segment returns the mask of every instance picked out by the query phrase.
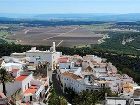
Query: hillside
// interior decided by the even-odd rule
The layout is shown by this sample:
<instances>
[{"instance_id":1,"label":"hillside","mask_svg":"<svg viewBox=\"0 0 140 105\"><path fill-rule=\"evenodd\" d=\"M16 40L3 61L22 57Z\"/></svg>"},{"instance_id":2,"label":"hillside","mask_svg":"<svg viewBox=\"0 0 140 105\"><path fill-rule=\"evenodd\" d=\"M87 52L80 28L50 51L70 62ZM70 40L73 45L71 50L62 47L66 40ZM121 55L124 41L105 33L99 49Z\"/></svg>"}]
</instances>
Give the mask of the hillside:
<instances>
[{"instance_id":1,"label":"hillside","mask_svg":"<svg viewBox=\"0 0 140 105\"><path fill-rule=\"evenodd\" d=\"M19 19L26 20L74 20L78 21L76 20L81 21L140 21L140 13L136 13L122 14L105 13L87 13L83 14L85 13L81 14L77 13L78 14L12 14L0 13L0 16L3 17L8 18L12 18L16 20L21 20Z\"/></svg>"}]
</instances>

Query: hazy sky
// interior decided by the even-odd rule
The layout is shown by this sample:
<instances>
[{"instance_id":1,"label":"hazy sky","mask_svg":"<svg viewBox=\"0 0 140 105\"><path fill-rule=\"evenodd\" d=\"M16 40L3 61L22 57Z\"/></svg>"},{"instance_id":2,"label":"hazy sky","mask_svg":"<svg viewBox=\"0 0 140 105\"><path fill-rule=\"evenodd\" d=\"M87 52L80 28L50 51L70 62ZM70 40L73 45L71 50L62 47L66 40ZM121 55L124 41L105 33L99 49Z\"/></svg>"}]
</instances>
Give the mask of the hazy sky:
<instances>
[{"instance_id":1,"label":"hazy sky","mask_svg":"<svg viewBox=\"0 0 140 105\"><path fill-rule=\"evenodd\" d=\"M140 0L0 0L0 13L25 13L32 14L32 13L36 14L41 13L39 14L48 13L140 13Z\"/></svg>"}]
</instances>

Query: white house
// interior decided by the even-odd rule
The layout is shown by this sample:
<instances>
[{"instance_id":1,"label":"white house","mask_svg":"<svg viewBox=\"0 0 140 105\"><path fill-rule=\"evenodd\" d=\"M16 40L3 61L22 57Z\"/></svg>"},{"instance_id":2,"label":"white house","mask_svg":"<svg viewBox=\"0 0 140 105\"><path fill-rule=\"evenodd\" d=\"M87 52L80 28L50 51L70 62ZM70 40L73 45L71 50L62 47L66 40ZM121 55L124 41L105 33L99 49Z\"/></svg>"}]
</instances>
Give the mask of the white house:
<instances>
[{"instance_id":1,"label":"white house","mask_svg":"<svg viewBox=\"0 0 140 105\"><path fill-rule=\"evenodd\" d=\"M22 99L22 102L25 102L36 101L34 100L38 101L39 99L44 97L45 95L46 94L47 94L49 87L49 78L47 77L48 78L34 79L32 73L27 73L23 72L25 73L20 74L20 76L17 76L15 79L15 81L6 83L6 90L7 94L6 92L7 97L9 97L15 93L15 92L19 90L20 92L21 90L21 95L20 95ZM1 93L3 91L2 88L2 83L0 86L1 91L0 89Z\"/></svg>"},{"instance_id":2,"label":"white house","mask_svg":"<svg viewBox=\"0 0 140 105\"><path fill-rule=\"evenodd\" d=\"M30 86L23 92L22 99L23 103L24 102L39 101L43 99L45 96L45 94L47 94L49 87L49 80L48 82L49 78L45 78L43 79L38 80L32 79L30 82Z\"/></svg>"},{"instance_id":3,"label":"white house","mask_svg":"<svg viewBox=\"0 0 140 105\"><path fill-rule=\"evenodd\" d=\"M65 57L60 57L58 60L59 69L67 69L74 68L74 62L70 61L70 58L68 57L63 56Z\"/></svg>"},{"instance_id":4,"label":"white house","mask_svg":"<svg viewBox=\"0 0 140 105\"><path fill-rule=\"evenodd\" d=\"M82 65L81 69L75 67L75 63L76 61L71 58L75 58L71 56L61 56L59 59L59 68L57 71L57 77L64 87L69 87L73 89L75 90L73 91L79 92L82 90L93 90L93 88L99 90L97 89L102 88L102 86L108 87L110 88L112 92L119 93L123 92L124 94L126 89L127 90L129 89L124 88L124 84L127 83L135 84L132 78L125 74L119 75L121 74L117 74L117 68L110 63L110 62L108 63L103 59L99 57L92 55L85 55L87 56L82 56L84 57L80 60L82 64ZM129 94L133 94L131 93L126 93Z\"/></svg>"},{"instance_id":5,"label":"white house","mask_svg":"<svg viewBox=\"0 0 140 105\"><path fill-rule=\"evenodd\" d=\"M140 98L128 97L106 97L105 101L105 105L140 105Z\"/></svg>"},{"instance_id":6,"label":"white house","mask_svg":"<svg viewBox=\"0 0 140 105\"><path fill-rule=\"evenodd\" d=\"M107 83L102 83L98 81L96 81L92 78L95 78L91 76L94 76L90 74L88 70L83 72L81 67L77 67L79 68L64 69L58 69L57 72L57 78L60 82L62 86L63 92L65 88L70 88L74 91L78 93L84 90L99 90L103 85L102 85L100 84L105 84ZM104 86L108 86L106 85L104 85Z\"/></svg>"},{"instance_id":7,"label":"white house","mask_svg":"<svg viewBox=\"0 0 140 105\"><path fill-rule=\"evenodd\" d=\"M13 53L12 52L11 57L21 59L25 61L29 61L27 62L32 63L35 65L39 65L37 64L43 63L41 64L48 62L50 63L49 68L52 70L56 69L56 64L58 63L58 59L62 54L62 52L56 52L55 43L56 42L53 42L53 46L49 49L51 50L41 51L36 49L36 47L32 47L31 50L21 53Z\"/></svg>"},{"instance_id":8,"label":"white house","mask_svg":"<svg viewBox=\"0 0 140 105\"><path fill-rule=\"evenodd\" d=\"M47 95L47 92L49 88L49 80L48 76L47 78L34 79L32 72L28 72L23 70L23 65L18 63L2 63L2 67L5 67L8 72L14 77L14 80L11 82L7 82L5 86L6 86L6 95L8 98L16 92L19 91L21 91L21 95L20 95L22 99L22 101L27 102L33 101L34 100L38 100L42 97L45 96L45 92ZM3 87L1 83L0 85L0 89L1 93L3 91Z\"/></svg>"},{"instance_id":9,"label":"white house","mask_svg":"<svg viewBox=\"0 0 140 105\"><path fill-rule=\"evenodd\" d=\"M50 48L50 50L44 51L42 51L36 50L36 47L33 47L31 50L27 51L26 52L26 57L30 58L29 59L29 62L33 62L35 64L44 63L45 62L49 62L50 63L50 67L53 71L54 70L58 61L58 58L63 54L60 52L56 52L55 47L55 42L53 42L53 47Z\"/></svg>"}]
</instances>

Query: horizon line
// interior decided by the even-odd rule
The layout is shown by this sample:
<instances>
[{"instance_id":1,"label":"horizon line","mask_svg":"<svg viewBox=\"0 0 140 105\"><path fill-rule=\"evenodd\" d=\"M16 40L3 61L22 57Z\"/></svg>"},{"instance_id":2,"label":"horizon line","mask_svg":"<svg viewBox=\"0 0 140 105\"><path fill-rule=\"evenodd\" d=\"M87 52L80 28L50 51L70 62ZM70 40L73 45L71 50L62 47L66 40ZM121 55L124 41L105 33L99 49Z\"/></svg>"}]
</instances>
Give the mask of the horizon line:
<instances>
[{"instance_id":1,"label":"horizon line","mask_svg":"<svg viewBox=\"0 0 140 105\"><path fill-rule=\"evenodd\" d=\"M47 14L51 15L52 14L63 14L61 15L66 14L118 14L116 15L121 14L140 14L140 12L138 13L139 12L132 13L134 12L126 13L108 13L110 12L102 13L98 12L100 13L1 13L0 11L0 14L18 14L29 15L33 15L44 14L48 15Z\"/></svg>"}]
</instances>

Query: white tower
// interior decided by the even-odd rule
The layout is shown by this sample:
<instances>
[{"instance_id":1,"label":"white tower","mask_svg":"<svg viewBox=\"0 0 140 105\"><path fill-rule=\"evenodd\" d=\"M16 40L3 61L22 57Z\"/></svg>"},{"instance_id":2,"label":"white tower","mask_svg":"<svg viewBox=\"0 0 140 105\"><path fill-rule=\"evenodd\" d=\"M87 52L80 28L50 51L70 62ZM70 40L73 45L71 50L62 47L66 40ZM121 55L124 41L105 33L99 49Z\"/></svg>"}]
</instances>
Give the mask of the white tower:
<instances>
[{"instance_id":1,"label":"white tower","mask_svg":"<svg viewBox=\"0 0 140 105\"><path fill-rule=\"evenodd\" d=\"M55 43L54 41L53 44L53 52L56 52Z\"/></svg>"}]
</instances>

